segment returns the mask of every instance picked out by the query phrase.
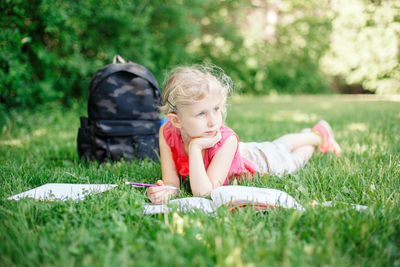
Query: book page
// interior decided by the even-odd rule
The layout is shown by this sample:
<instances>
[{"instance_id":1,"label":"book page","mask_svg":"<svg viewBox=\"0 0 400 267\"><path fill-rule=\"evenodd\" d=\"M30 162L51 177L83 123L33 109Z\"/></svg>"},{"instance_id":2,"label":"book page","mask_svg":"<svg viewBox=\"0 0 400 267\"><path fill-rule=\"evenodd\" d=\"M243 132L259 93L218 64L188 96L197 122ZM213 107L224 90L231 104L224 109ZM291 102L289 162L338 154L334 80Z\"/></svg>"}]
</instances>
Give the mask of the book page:
<instances>
[{"instance_id":1,"label":"book page","mask_svg":"<svg viewBox=\"0 0 400 267\"><path fill-rule=\"evenodd\" d=\"M70 200L83 200L88 195L95 193L100 193L108 190L117 186L116 184L76 184L54 183L49 183L38 187L19 194L14 195L8 198L10 200L15 200L17 201L23 198L31 198L39 200L59 200L63 201Z\"/></svg>"},{"instance_id":2,"label":"book page","mask_svg":"<svg viewBox=\"0 0 400 267\"><path fill-rule=\"evenodd\" d=\"M243 186L235 186L222 186L215 189L211 192L211 197L216 207L226 204L231 204L241 206L252 205L267 208L284 208L291 209L304 210L304 208L292 197L288 194L282 191L275 189L266 188L262 188Z\"/></svg>"},{"instance_id":3,"label":"book page","mask_svg":"<svg viewBox=\"0 0 400 267\"><path fill-rule=\"evenodd\" d=\"M166 204L157 205L153 204L145 204L143 214L151 214L164 213L172 211L176 206L177 211L182 212L196 212L198 209L207 213L214 212L215 210L215 206L211 200L205 198L193 197L189 197L187 198L183 198L171 200Z\"/></svg>"}]
</instances>

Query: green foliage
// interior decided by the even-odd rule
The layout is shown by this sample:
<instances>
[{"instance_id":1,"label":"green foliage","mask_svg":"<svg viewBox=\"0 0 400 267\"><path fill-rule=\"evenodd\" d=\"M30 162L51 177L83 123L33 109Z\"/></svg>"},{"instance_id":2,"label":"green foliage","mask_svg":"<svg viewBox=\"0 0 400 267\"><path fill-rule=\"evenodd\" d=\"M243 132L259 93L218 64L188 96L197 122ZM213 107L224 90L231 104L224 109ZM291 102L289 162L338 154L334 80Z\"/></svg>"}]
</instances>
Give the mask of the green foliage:
<instances>
[{"instance_id":1,"label":"green foliage","mask_svg":"<svg viewBox=\"0 0 400 267\"><path fill-rule=\"evenodd\" d=\"M201 1L197 0L183 1L178 0L120 1L103 0L97 1L71 1L57 0L11 1L7 0L0 3L1 14L0 24L3 29L0 34L0 100L7 108L20 105L30 107L39 103L60 100L67 104L74 98L86 97L89 82L94 72L111 61L112 57L117 53L128 59L144 65L152 71L160 82L164 79L164 72L177 65L207 62L221 66L236 81L243 92L266 93L270 91L287 92L320 92L326 85L318 73L318 66L312 61L319 57L310 57L308 51L292 51L293 42L283 43L284 36L295 36L289 28L297 25L288 25L278 34L282 35L276 45L264 44L257 47L245 45L247 38L242 32L247 30L242 27L252 11L259 9L248 1ZM312 41L313 36L307 36L307 42ZM301 35L304 37L313 31Z\"/></svg>"},{"instance_id":2,"label":"green foliage","mask_svg":"<svg viewBox=\"0 0 400 267\"><path fill-rule=\"evenodd\" d=\"M0 27L0 117L4 117L4 111L16 106L33 107L40 103L58 101L68 105L76 98L86 98L89 83L93 74L100 68L110 63L116 53L127 59L145 65L153 72L161 84L166 72L177 65L189 65L195 63L208 63L220 66L231 76L241 92L257 94L284 93L321 93L330 92L330 77L334 76L348 84L361 84L367 89L381 93L398 93L400 89L399 50L399 4L395 1L366 1L356 0L333 3L329 1L270 1L158 0L136 1L120 0L116 1L106 0L70 1L62 0L0 1ZM353 16L353 8L358 11Z\"/></svg>"},{"instance_id":3,"label":"green foliage","mask_svg":"<svg viewBox=\"0 0 400 267\"><path fill-rule=\"evenodd\" d=\"M223 67L226 72L230 75L237 84L239 89L245 93L261 94L276 93L325 93L330 91L327 77L319 69L319 60L328 46L328 38L330 31L330 23L326 13L327 7L320 7L320 1L308 1L306 5L301 1L291 1L286 3L286 7L280 7L278 0L276 4L256 5L249 5L245 2L236 4L225 9L220 6L207 11L207 24L202 27L203 35L198 39L193 41L190 47L192 51L208 61ZM271 10L277 12L277 25L262 20ZM268 27L275 27L276 31L271 41L265 32ZM223 32L212 30L221 20L224 21L225 27ZM315 10L319 10L322 15L314 15Z\"/></svg>"},{"instance_id":4,"label":"green foliage","mask_svg":"<svg viewBox=\"0 0 400 267\"><path fill-rule=\"evenodd\" d=\"M283 21L278 27L277 32L277 39L268 55L272 63L268 64L267 82L276 83L274 87L277 92L294 93L325 93L330 91L328 80L326 75L320 71L319 61L325 52L329 45L329 41L328 37L331 30L331 26L327 12L327 7L325 2L321 1L291 1L281 16Z\"/></svg>"},{"instance_id":5,"label":"green foliage","mask_svg":"<svg viewBox=\"0 0 400 267\"><path fill-rule=\"evenodd\" d=\"M199 32L196 22L196 12L201 12L202 1L185 1L185 5L181 5L179 1L112 1L108 0L94 1L73 1L37 0L33 1L2 1L0 5L3 14L0 19L3 31L1 33L1 69L0 73L1 89L1 101L10 107L17 105L29 106L41 102L46 102L60 99L67 103L74 97L81 97L86 95L89 82L94 72L111 61L112 57L118 53L128 59L147 66L160 79L165 68L192 60L190 55L185 50L185 45Z\"/></svg>"},{"instance_id":6,"label":"green foliage","mask_svg":"<svg viewBox=\"0 0 400 267\"><path fill-rule=\"evenodd\" d=\"M329 18L326 13L327 11L326 3L322 1L287 1L285 6L280 8L278 22L276 28L275 38L269 42L256 42L252 49L253 51L247 60L248 65L254 74L250 75L246 78L242 77L246 81L246 85L251 84L252 86L246 87L246 91L262 94L266 92L285 93L291 94L302 93L325 93L330 91L327 76L320 71L319 60L322 56L329 45L327 36L330 34L330 25Z\"/></svg>"},{"instance_id":7,"label":"green foliage","mask_svg":"<svg viewBox=\"0 0 400 267\"><path fill-rule=\"evenodd\" d=\"M307 208L304 212L276 209L263 214L247 209L232 214L222 207L215 216L198 213L146 216L142 214L142 204L147 201L144 189L135 189L123 184L125 180L132 179L142 182L154 183L161 175L160 165L147 162L120 162L101 165L93 163L86 164L78 159L76 148L77 117L84 112L85 103L74 103L71 108L43 105L33 112L25 110L12 110L9 123L0 133L0 261L2 266L319 266L398 266L400 257L400 179L400 129L399 102L379 101L380 97L322 96L287 96L283 97L235 96L230 101L227 123L236 131L242 141L260 141L271 140L289 132L295 132L312 125L321 118L328 120L332 126L337 140L342 147L342 157L338 158L330 154L315 153L307 165L297 173L280 178L266 176L238 183L244 185L274 188L285 191ZM104 193L91 196L84 201L48 202L27 199L17 202L6 200L8 196L51 182L64 183L118 183L118 187ZM369 209L362 212L354 211L344 204L334 208L318 207L314 210L309 204L312 200L341 202L367 205ZM190 193L183 188L180 197L187 197Z\"/></svg>"},{"instance_id":8,"label":"green foliage","mask_svg":"<svg viewBox=\"0 0 400 267\"><path fill-rule=\"evenodd\" d=\"M333 21L333 28L330 49L323 59L323 68L328 74L339 76L344 79L347 85L361 84L364 88L379 94L400 94L400 30L400 5L399 1L392 0L388 1L379 1L348 0L340 1L333 5L336 16Z\"/></svg>"}]
</instances>

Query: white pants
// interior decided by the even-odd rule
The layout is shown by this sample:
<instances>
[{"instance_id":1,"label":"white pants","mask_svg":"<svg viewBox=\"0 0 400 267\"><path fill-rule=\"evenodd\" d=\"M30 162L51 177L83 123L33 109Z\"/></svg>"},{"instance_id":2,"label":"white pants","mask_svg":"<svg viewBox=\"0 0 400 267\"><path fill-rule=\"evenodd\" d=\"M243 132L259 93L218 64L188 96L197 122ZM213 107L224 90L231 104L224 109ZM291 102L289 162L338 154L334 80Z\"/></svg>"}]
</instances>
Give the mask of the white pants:
<instances>
[{"instance_id":1,"label":"white pants","mask_svg":"<svg viewBox=\"0 0 400 267\"><path fill-rule=\"evenodd\" d=\"M239 151L241 156L245 158L251 162L256 166L257 170L260 174L266 174L275 175L281 177L286 174L293 173L298 170L305 165L307 161L299 156L291 153L290 149L284 142L279 140L276 140L272 142L264 142L260 143L254 142L239 142Z\"/></svg>"}]
</instances>

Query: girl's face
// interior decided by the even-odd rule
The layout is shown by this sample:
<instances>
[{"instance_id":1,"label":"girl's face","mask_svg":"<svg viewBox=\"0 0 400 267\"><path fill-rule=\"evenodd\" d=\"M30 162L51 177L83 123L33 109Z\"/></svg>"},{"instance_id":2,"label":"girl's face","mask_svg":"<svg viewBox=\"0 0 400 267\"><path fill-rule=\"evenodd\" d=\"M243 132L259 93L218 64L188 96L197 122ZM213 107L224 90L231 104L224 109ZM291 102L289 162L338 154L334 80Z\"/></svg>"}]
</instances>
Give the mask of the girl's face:
<instances>
[{"instance_id":1,"label":"girl's face","mask_svg":"<svg viewBox=\"0 0 400 267\"><path fill-rule=\"evenodd\" d=\"M178 110L178 115L180 123L181 134L185 136L190 138L203 137L211 137L216 135L218 131L222 124L222 116L221 111L223 103L222 98L219 94L214 92L209 94L203 99L195 103L188 106L182 108Z\"/></svg>"}]
</instances>

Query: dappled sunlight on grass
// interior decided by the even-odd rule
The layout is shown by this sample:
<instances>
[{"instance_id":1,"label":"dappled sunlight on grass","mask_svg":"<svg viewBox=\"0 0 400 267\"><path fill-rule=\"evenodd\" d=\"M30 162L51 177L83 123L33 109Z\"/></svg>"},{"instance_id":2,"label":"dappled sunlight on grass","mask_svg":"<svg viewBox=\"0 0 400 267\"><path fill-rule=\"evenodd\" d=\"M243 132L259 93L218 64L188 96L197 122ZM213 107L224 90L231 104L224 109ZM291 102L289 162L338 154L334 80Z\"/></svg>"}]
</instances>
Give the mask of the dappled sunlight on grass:
<instances>
[{"instance_id":1,"label":"dappled sunlight on grass","mask_svg":"<svg viewBox=\"0 0 400 267\"><path fill-rule=\"evenodd\" d=\"M46 134L47 134L47 130L43 128L39 128L41 129L34 130L32 135L35 136L42 136Z\"/></svg>"},{"instance_id":2,"label":"dappled sunlight on grass","mask_svg":"<svg viewBox=\"0 0 400 267\"><path fill-rule=\"evenodd\" d=\"M243 95L233 94L229 99L228 104L231 103L245 103L252 99L256 97L259 101L269 103L267 102L275 103L279 103L283 101L289 101L294 99L298 97L302 97L302 96L282 95L273 94L267 95L259 95L255 96L249 95Z\"/></svg>"},{"instance_id":3,"label":"dappled sunlight on grass","mask_svg":"<svg viewBox=\"0 0 400 267\"><path fill-rule=\"evenodd\" d=\"M73 132L72 132L68 131L70 132L65 132L57 133L57 137L64 140L69 140L75 138L77 133Z\"/></svg>"},{"instance_id":4,"label":"dappled sunlight on grass","mask_svg":"<svg viewBox=\"0 0 400 267\"><path fill-rule=\"evenodd\" d=\"M178 233L176 234L184 235L184 225L187 225L188 223L188 216L184 215L182 217L176 212L175 211L172 215L172 227L170 227L170 231L173 233ZM167 226L169 226L168 223L167 221Z\"/></svg>"},{"instance_id":5,"label":"dappled sunlight on grass","mask_svg":"<svg viewBox=\"0 0 400 267\"><path fill-rule=\"evenodd\" d=\"M43 144L42 148L44 149L48 147L47 145L57 146L60 144L70 144L75 141L76 133L72 131L54 131L50 132L45 129L41 128L42 129L33 130L32 133L21 134L21 137L7 140L0 140L0 145L15 147L21 148L24 147L29 147L34 144Z\"/></svg>"},{"instance_id":6,"label":"dappled sunlight on grass","mask_svg":"<svg viewBox=\"0 0 400 267\"><path fill-rule=\"evenodd\" d=\"M321 108L327 110L331 109L333 106L334 105L330 102L321 102L320 105Z\"/></svg>"},{"instance_id":7,"label":"dappled sunlight on grass","mask_svg":"<svg viewBox=\"0 0 400 267\"><path fill-rule=\"evenodd\" d=\"M371 149L368 145L364 144L356 144L351 147L350 146L350 151L354 153L359 154L359 155L364 153ZM376 145L373 149L372 147L373 150L375 148L376 150Z\"/></svg>"},{"instance_id":8,"label":"dappled sunlight on grass","mask_svg":"<svg viewBox=\"0 0 400 267\"><path fill-rule=\"evenodd\" d=\"M367 124L363 123L352 123L348 125L348 130L353 132L356 131L360 131L364 132L368 130L369 130L369 128Z\"/></svg>"},{"instance_id":9,"label":"dappled sunlight on grass","mask_svg":"<svg viewBox=\"0 0 400 267\"><path fill-rule=\"evenodd\" d=\"M263 114L258 111L260 110L252 110L248 109L241 112L241 114L243 117L253 119L259 117L267 117L271 114Z\"/></svg>"},{"instance_id":10,"label":"dappled sunlight on grass","mask_svg":"<svg viewBox=\"0 0 400 267\"><path fill-rule=\"evenodd\" d=\"M390 148L390 144L388 140L381 134L373 132L365 134L364 132L368 130L362 130L362 136L359 129L354 130L348 129L349 130L342 131L337 134L338 137L337 140L343 140L342 142L338 141L344 153L353 153L359 155L361 155L365 153L369 153L371 155L375 155L379 153L383 153Z\"/></svg>"},{"instance_id":11,"label":"dappled sunlight on grass","mask_svg":"<svg viewBox=\"0 0 400 267\"><path fill-rule=\"evenodd\" d=\"M296 122L308 122L312 123L316 121L318 117L317 115L312 113L310 114L301 112L300 110L293 110L295 111L289 110L282 110L282 111L275 112L277 113L271 115L270 118L273 121L283 121L290 120Z\"/></svg>"},{"instance_id":12,"label":"dappled sunlight on grass","mask_svg":"<svg viewBox=\"0 0 400 267\"><path fill-rule=\"evenodd\" d=\"M6 140L0 141L1 146L2 145L11 146L17 147L21 147L23 146L23 142L19 139L12 139L10 140Z\"/></svg>"},{"instance_id":13,"label":"dappled sunlight on grass","mask_svg":"<svg viewBox=\"0 0 400 267\"><path fill-rule=\"evenodd\" d=\"M233 250L231 250L227 257L225 259L223 263L223 265L228 266L244 266L241 254L242 254L242 250L240 246L236 246Z\"/></svg>"}]
</instances>

